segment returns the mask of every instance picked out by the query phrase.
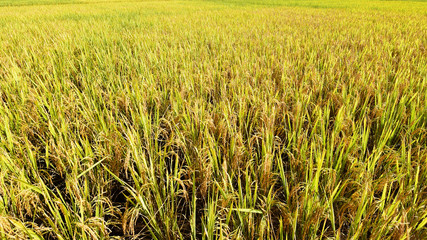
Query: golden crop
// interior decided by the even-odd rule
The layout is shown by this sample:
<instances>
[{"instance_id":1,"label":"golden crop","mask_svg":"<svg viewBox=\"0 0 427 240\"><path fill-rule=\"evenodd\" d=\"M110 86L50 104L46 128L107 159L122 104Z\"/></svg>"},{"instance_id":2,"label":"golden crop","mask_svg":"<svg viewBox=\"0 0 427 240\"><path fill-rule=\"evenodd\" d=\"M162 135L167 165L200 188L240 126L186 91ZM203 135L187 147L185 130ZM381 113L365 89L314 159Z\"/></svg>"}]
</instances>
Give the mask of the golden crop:
<instances>
[{"instance_id":1,"label":"golden crop","mask_svg":"<svg viewBox=\"0 0 427 240\"><path fill-rule=\"evenodd\" d=\"M427 2L313 0L296 2L283 0L177 1L119 1L0 0L0 239L423 239L427 236Z\"/></svg>"}]
</instances>

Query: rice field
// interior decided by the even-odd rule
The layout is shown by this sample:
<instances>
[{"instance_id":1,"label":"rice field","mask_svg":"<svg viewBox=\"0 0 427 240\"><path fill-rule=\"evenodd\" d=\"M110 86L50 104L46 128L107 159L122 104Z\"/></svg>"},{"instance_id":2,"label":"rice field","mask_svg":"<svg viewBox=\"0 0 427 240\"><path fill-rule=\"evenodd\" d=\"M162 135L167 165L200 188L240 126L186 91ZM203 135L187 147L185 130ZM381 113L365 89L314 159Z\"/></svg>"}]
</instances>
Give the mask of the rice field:
<instances>
[{"instance_id":1,"label":"rice field","mask_svg":"<svg viewBox=\"0 0 427 240\"><path fill-rule=\"evenodd\" d=\"M427 1L315 0L263 0L162 1L114 0L0 0L0 239L354 239L427 239Z\"/></svg>"}]
</instances>

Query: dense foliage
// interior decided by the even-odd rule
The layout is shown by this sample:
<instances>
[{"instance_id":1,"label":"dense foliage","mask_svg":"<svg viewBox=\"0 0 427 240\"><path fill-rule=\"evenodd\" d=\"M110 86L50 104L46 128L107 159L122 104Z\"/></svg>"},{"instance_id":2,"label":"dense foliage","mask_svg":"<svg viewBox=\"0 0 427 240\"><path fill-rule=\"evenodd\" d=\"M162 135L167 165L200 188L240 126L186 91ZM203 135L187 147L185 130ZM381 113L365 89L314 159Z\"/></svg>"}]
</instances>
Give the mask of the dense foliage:
<instances>
[{"instance_id":1,"label":"dense foliage","mask_svg":"<svg viewBox=\"0 0 427 240\"><path fill-rule=\"evenodd\" d=\"M15 1L21 6L8 6L12 1L0 1L0 75L0 239L109 239L113 238L146 239L427 239L427 2L319 1L290 2L282 1L153 1L86 1L80 3L47 1L41 6L35 1Z\"/></svg>"}]
</instances>

